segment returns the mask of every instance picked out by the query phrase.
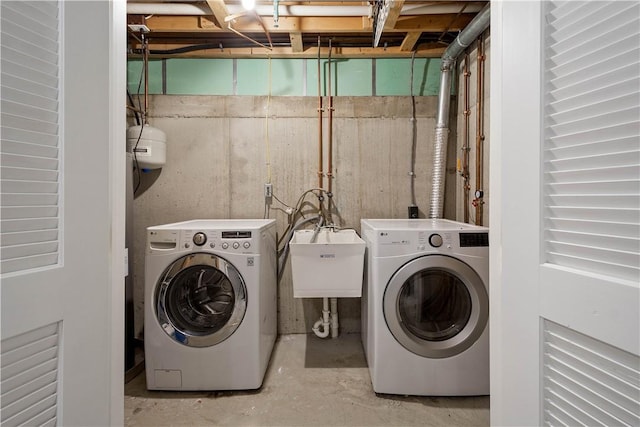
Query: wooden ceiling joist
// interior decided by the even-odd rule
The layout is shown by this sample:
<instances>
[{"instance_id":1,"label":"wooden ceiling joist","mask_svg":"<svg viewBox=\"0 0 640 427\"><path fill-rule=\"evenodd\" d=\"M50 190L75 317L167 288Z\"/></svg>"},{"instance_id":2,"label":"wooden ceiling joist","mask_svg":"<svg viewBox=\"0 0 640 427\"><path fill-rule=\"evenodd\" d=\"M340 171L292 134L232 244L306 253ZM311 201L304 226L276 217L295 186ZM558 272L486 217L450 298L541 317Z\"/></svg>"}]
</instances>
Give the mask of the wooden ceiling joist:
<instances>
[{"instance_id":1,"label":"wooden ceiling joist","mask_svg":"<svg viewBox=\"0 0 640 427\"><path fill-rule=\"evenodd\" d=\"M423 32L419 32L413 31L415 32L408 32L405 37L400 47L400 50L404 52L409 52L413 51L415 46L419 39L422 33Z\"/></svg>"},{"instance_id":2,"label":"wooden ceiling joist","mask_svg":"<svg viewBox=\"0 0 640 427\"><path fill-rule=\"evenodd\" d=\"M270 0L256 0L258 7L253 13L242 9L240 0L127 0L131 7L128 24L144 24L151 30L147 37L153 58L170 57L297 57L308 58L317 56L315 41L319 36L325 42L332 38L334 48L331 54L340 57L409 57L415 52L416 57L437 57L487 2L481 1L386 0L387 7L384 27L379 40L381 47L373 48L373 15L370 1L356 0L349 1L279 0L280 14L277 25L270 14L274 3ZM132 58L140 52L140 38L131 36L129 40ZM273 50L263 49L266 45L273 46ZM253 42L253 48L247 39Z\"/></svg>"},{"instance_id":3,"label":"wooden ceiling joist","mask_svg":"<svg viewBox=\"0 0 640 427\"><path fill-rule=\"evenodd\" d=\"M219 27L225 27L225 22L224 20L229 14L225 4L224 0L207 0L207 3L211 10L217 22Z\"/></svg>"},{"instance_id":4,"label":"wooden ceiling joist","mask_svg":"<svg viewBox=\"0 0 640 427\"><path fill-rule=\"evenodd\" d=\"M326 34L337 33L341 34L352 33L359 33L363 31L363 17L334 17L329 20L322 17L279 17L279 27L276 27L271 19L263 20L268 31L273 33L304 32ZM462 30L474 16L470 14L464 14L455 19L455 15L445 14L446 15L407 17L400 17L394 28L384 32L399 32L416 31L440 33L447 29L452 32L456 32ZM202 24L208 21L206 17L186 16L152 16L146 20L146 25L150 28L152 33L159 34L163 32L182 32L227 31L225 25L219 27L216 22L209 20L209 24ZM236 30L244 32L260 32L264 29L254 20L239 20L233 25Z\"/></svg>"},{"instance_id":5,"label":"wooden ceiling joist","mask_svg":"<svg viewBox=\"0 0 640 427\"><path fill-rule=\"evenodd\" d=\"M396 23L402 11L405 1L403 0L394 0L389 10L388 16L385 22L384 29L386 31L395 28Z\"/></svg>"},{"instance_id":6,"label":"wooden ceiling joist","mask_svg":"<svg viewBox=\"0 0 640 427\"><path fill-rule=\"evenodd\" d=\"M292 53L302 53L304 49L303 46L302 32L290 32L290 37Z\"/></svg>"}]
</instances>

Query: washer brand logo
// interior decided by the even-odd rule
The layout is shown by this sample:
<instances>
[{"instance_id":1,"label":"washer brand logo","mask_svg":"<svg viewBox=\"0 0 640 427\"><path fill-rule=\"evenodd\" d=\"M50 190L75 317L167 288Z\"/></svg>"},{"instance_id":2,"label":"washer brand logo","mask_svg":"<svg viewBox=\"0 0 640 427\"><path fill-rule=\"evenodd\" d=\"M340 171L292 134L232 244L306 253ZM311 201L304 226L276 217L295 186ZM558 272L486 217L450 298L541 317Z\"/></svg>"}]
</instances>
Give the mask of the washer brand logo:
<instances>
[{"instance_id":1,"label":"washer brand logo","mask_svg":"<svg viewBox=\"0 0 640 427\"><path fill-rule=\"evenodd\" d=\"M386 236L389 234L385 232L380 232L380 236Z\"/></svg>"},{"instance_id":2,"label":"washer brand logo","mask_svg":"<svg viewBox=\"0 0 640 427\"><path fill-rule=\"evenodd\" d=\"M254 257L248 257L247 260L247 266L254 266Z\"/></svg>"},{"instance_id":3,"label":"washer brand logo","mask_svg":"<svg viewBox=\"0 0 640 427\"><path fill-rule=\"evenodd\" d=\"M320 254L320 258L334 258L336 257L335 254Z\"/></svg>"}]
</instances>

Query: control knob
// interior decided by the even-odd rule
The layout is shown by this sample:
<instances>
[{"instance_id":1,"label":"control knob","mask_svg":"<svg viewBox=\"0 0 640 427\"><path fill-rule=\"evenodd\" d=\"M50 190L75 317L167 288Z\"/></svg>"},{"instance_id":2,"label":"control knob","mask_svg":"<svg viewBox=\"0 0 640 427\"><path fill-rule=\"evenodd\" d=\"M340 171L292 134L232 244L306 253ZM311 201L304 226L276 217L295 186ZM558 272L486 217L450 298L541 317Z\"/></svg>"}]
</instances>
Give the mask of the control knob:
<instances>
[{"instance_id":1,"label":"control knob","mask_svg":"<svg viewBox=\"0 0 640 427\"><path fill-rule=\"evenodd\" d=\"M207 240L207 238L206 234L202 232L197 232L193 237L193 243L198 246L201 246L205 244Z\"/></svg>"},{"instance_id":2,"label":"control knob","mask_svg":"<svg viewBox=\"0 0 640 427\"><path fill-rule=\"evenodd\" d=\"M435 233L429 236L429 243L432 247L436 247L437 248L443 245L443 241L442 237L438 234L435 234Z\"/></svg>"}]
</instances>

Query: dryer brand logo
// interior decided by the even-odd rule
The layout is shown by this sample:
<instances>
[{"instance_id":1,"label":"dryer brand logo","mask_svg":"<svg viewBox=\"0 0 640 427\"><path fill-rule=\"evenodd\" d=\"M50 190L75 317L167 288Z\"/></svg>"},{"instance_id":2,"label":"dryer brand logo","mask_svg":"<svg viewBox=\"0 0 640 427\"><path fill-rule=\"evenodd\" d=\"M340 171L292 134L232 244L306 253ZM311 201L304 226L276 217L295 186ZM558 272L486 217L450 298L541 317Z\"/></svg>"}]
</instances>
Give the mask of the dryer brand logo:
<instances>
[{"instance_id":1,"label":"dryer brand logo","mask_svg":"<svg viewBox=\"0 0 640 427\"><path fill-rule=\"evenodd\" d=\"M248 257L247 260L247 266L254 266L254 257Z\"/></svg>"},{"instance_id":2,"label":"dryer brand logo","mask_svg":"<svg viewBox=\"0 0 640 427\"><path fill-rule=\"evenodd\" d=\"M320 254L320 258L326 259L330 258L334 258L337 256L334 254Z\"/></svg>"}]
</instances>

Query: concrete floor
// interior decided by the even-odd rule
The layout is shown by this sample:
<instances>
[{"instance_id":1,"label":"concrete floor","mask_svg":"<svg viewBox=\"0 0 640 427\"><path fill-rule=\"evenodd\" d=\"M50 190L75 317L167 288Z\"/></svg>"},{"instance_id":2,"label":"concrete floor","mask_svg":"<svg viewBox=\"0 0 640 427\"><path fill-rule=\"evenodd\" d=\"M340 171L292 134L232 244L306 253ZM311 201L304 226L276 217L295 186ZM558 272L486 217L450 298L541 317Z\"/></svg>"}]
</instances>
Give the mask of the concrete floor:
<instances>
[{"instance_id":1,"label":"concrete floor","mask_svg":"<svg viewBox=\"0 0 640 427\"><path fill-rule=\"evenodd\" d=\"M153 425L228 426L489 426L489 396L451 398L384 395L373 392L359 334L345 334L335 339L322 340L312 335L281 335L276 344L262 388L257 391L237 392L151 392L146 390L144 372L125 385L125 426Z\"/></svg>"}]
</instances>

